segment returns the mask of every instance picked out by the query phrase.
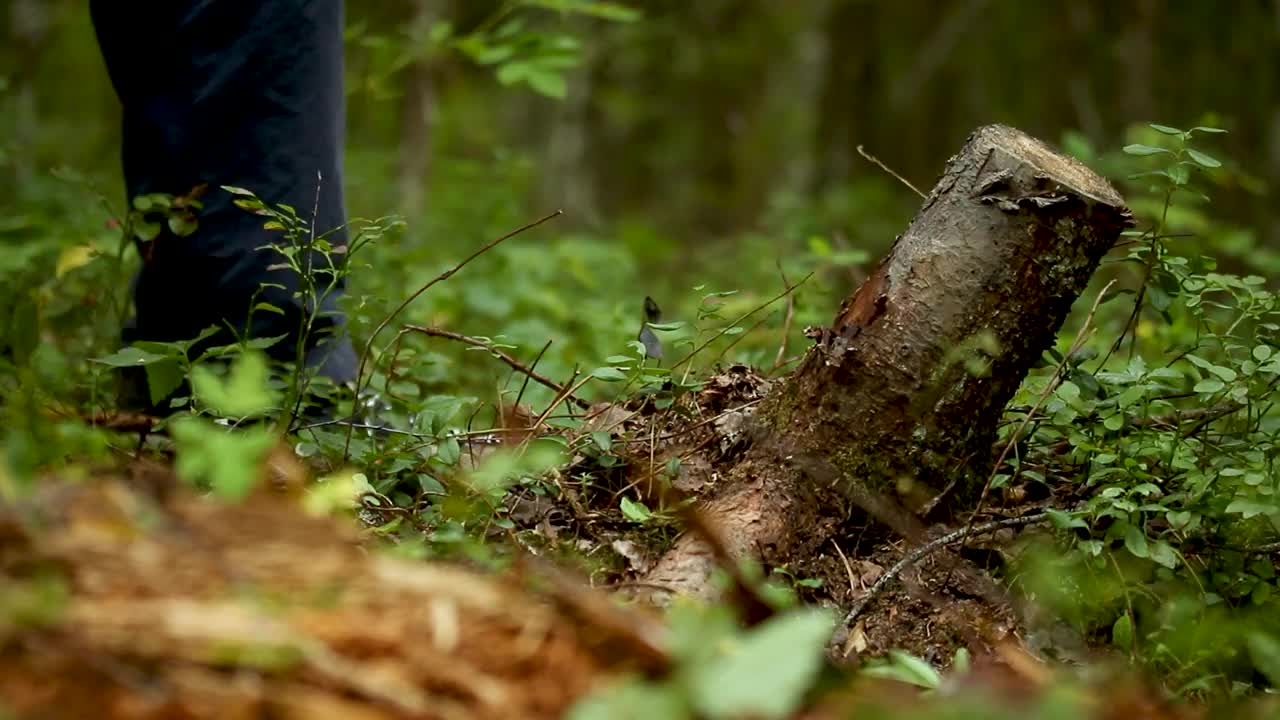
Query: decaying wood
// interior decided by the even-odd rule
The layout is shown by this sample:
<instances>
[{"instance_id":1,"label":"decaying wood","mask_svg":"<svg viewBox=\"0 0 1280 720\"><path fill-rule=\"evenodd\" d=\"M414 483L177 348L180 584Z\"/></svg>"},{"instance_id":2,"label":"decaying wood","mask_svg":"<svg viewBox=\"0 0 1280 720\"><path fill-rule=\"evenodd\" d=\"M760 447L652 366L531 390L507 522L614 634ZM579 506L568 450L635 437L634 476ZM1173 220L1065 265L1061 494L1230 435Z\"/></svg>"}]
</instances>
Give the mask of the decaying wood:
<instances>
[{"instance_id":1,"label":"decaying wood","mask_svg":"<svg viewBox=\"0 0 1280 720\"><path fill-rule=\"evenodd\" d=\"M757 444L705 505L735 552L779 561L822 551L834 528L855 507L918 542L923 523L911 512L953 481L955 489L942 509L973 500L992 465L991 448L997 421L1027 372L1047 348L1100 261L1133 219L1116 190L1085 166L1015 129L990 125L977 130L951 161L905 233L899 237L873 274L843 304L830 326L811 333L816 342L796 371L776 387L756 413ZM700 539L686 534L649 573L646 581L692 593L705 593L714 558Z\"/></svg>"},{"instance_id":2,"label":"decaying wood","mask_svg":"<svg viewBox=\"0 0 1280 720\"><path fill-rule=\"evenodd\" d=\"M168 489L159 496L135 483L102 478L80 485L50 479L40 493L17 504L0 503L0 708L21 718L97 718L121 720L172 718L295 718L300 719L557 718L579 698L625 668L660 672L666 659L664 628L648 613L618 607L559 574L528 573L546 589L534 593L516 576L490 577L446 564L402 560L367 550L350 522L303 513L299 497L266 490L239 504L200 497L167 474Z\"/></svg>"}]
</instances>

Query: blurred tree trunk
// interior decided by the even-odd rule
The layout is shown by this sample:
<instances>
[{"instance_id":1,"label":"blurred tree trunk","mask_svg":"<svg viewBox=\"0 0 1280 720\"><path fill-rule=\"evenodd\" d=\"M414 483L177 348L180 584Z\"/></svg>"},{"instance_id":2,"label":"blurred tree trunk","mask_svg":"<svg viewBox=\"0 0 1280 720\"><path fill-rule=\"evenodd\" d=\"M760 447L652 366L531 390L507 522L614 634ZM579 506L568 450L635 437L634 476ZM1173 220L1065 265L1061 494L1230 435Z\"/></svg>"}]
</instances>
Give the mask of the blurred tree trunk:
<instances>
[{"instance_id":1,"label":"blurred tree trunk","mask_svg":"<svg viewBox=\"0 0 1280 720\"><path fill-rule=\"evenodd\" d=\"M600 41L592 30L598 30L597 23L585 18L575 18L568 32L582 39L581 65L568 75L567 97L555 107L555 117L546 145L546 159L542 181L539 186L540 206L564 208L575 223L595 224L599 216L587 151L590 130L588 126L593 92L596 63L600 53Z\"/></svg>"},{"instance_id":2,"label":"blurred tree trunk","mask_svg":"<svg viewBox=\"0 0 1280 720\"><path fill-rule=\"evenodd\" d=\"M962 4L952 4L948 13L939 19L936 26L915 54L911 66L894 81L890 95L891 106L900 111L914 105L925 91L933 85L932 80L943 67L947 66L961 40L990 4L990 0L967 0ZM926 16L932 13L921 13Z\"/></svg>"},{"instance_id":3,"label":"blurred tree trunk","mask_svg":"<svg viewBox=\"0 0 1280 720\"><path fill-rule=\"evenodd\" d=\"M746 207L765 208L770 197L780 193L805 194L815 183L818 161L824 150L819 137L820 115L812 110L819 107L824 91L823 74L830 61L831 47L827 30L832 16L832 3L828 0L812 0L799 5L804 14L802 20L797 21L785 56L769 64L765 92L768 104L756 114L752 135L760 140L740 146L737 162L743 174L761 175L761 196L746 198ZM761 172L758 144L779 149L773 159L777 172ZM751 223L758 219L759 212L746 217Z\"/></svg>"},{"instance_id":4,"label":"blurred tree trunk","mask_svg":"<svg viewBox=\"0 0 1280 720\"><path fill-rule=\"evenodd\" d=\"M913 511L948 487L946 509L971 506L989 476L997 422L1030 368L1052 343L1071 306L1132 216L1108 181L1021 132L1000 125L979 128L950 163L911 224L868 279L844 301L831 326L821 331L797 370L771 391L754 415L750 449L705 502L706 515L719 527L730 550L744 556L764 550L769 564L805 563L823 550L837 524L856 508L912 540L919 540L924 523ZM644 579L654 585L702 595L714 566L713 553L700 538L686 534Z\"/></svg>"},{"instance_id":5,"label":"blurred tree trunk","mask_svg":"<svg viewBox=\"0 0 1280 720\"><path fill-rule=\"evenodd\" d=\"M880 97L880 54L878 26L879 4L875 2L838 2L826 21L825 44L833 49L827 56L817 108L818 123L816 147L822 148L815 172L813 190L817 193L849 181L859 143L874 146L875 136L870 132L875 124L875 106Z\"/></svg>"},{"instance_id":6,"label":"blurred tree trunk","mask_svg":"<svg viewBox=\"0 0 1280 720\"><path fill-rule=\"evenodd\" d=\"M435 59L429 55L420 56L406 68L400 114L400 128L398 148L397 184L401 211L411 218L420 216L425 210L428 181L431 167L432 132L436 90L436 76ZM449 16L453 0L414 0L413 15L409 22L409 34L413 41L424 43L431 27L438 21Z\"/></svg>"},{"instance_id":7,"label":"blurred tree trunk","mask_svg":"<svg viewBox=\"0 0 1280 720\"><path fill-rule=\"evenodd\" d=\"M9 10L9 30L10 44L15 56L21 59L17 72L11 76L14 87L13 148L20 150L31 150L37 146L40 123L36 82L40 61L48 44L50 26L52 21L53 3L48 0L12 0ZM31 180L34 170L28 158L18 157L13 164L16 183L22 184Z\"/></svg>"},{"instance_id":8,"label":"blurred tree trunk","mask_svg":"<svg viewBox=\"0 0 1280 720\"><path fill-rule=\"evenodd\" d=\"M1268 189L1274 192L1276 188L1280 188L1280 98L1274 97L1275 88L1280 88L1280 65L1274 62L1269 64L1270 76L1270 85L1273 91L1269 116L1266 125L1266 134L1268 151L1266 173ZM1267 230L1264 236L1265 241L1272 250L1280 250L1280 213L1271 206L1265 212L1265 226ZM1272 0L1272 19L1273 27L1270 36L1270 52L1274 57L1278 43L1275 38L1280 37L1280 0Z\"/></svg>"},{"instance_id":9,"label":"blurred tree trunk","mask_svg":"<svg viewBox=\"0 0 1280 720\"><path fill-rule=\"evenodd\" d=\"M1125 77L1122 93L1122 105L1129 120L1135 122L1152 121L1157 107L1154 94L1156 51L1163 9L1163 0L1135 0L1133 11L1128 17L1129 29L1124 35L1122 50L1124 60L1123 69Z\"/></svg>"},{"instance_id":10,"label":"blurred tree trunk","mask_svg":"<svg viewBox=\"0 0 1280 720\"><path fill-rule=\"evenodd\" d=\"M1067 84L1068 96L1078 126L1093 142L1100 142L1104 136L1104 126L1095 97L1090 75L1092 65L1089 61L1093 56L1093 39L1097 36L1094 11L1087 3L1068 3L1066 8L1069 22L1069 56L1080 58L1078 62L1071 63Z\"/></svg>"}]
</instances>

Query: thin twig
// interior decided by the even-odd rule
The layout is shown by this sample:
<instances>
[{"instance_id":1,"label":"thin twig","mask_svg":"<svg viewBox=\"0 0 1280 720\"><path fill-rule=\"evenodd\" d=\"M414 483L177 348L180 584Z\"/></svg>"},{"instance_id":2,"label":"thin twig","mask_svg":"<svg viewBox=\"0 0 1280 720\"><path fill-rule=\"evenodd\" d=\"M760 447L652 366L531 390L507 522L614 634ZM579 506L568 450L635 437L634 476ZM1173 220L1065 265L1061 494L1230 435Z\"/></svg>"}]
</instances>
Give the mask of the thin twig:
<instances>
[{"instance_id":1,"label":"thin twig","mask_svg":"<svg viewBox=\"0 0 1280 720\"><path fill-rule=\"evenodd\" d=\"M851 563L834 538L831 542L842 562L846 571L848 578L851 596L857 591L857 577L854 572Z\"/></svg>"},{"instance_id":2,"label":"thin twig","mask_svg":"<svg viewBox=\"0 0 1280 720\"><path fill-rule=\"evenodd\" d=\"M358 399L364 387L364 372L373 346L379 333L389 325L392 321L396 317L414 301L434 285L446 280L474 260L506 241L563 214L563 210L558 210L537 220L526 224L499 237L483 246L450 268L426 283L404 300L376 326L370 334L361 354L355 381L355 395ZM349 454L352 431L348 430L343 456L344 463Z\"/></svg>"},{"instance_id":3,"label":"thin twig","mask_svg":"<svg viewBox=\"0 0 1280 720\"><path fill-rule=\"evenodd\" d=\"M859 154L869 161L875 164L905 185L919 196L920 198L924 199L928 197L909 181L891 169L876 157L871 155L865 151L863 145L858 145L856 149Z\"/></svg>"},{"instance_id":4,"label":"thin twig","mask_svg":"<svg viewBox=\"0 0 1280 720\"><path fill-rule=\"evenodd\" d=\"M989 522L980 526L958 530L918 547L886 571L872 586L864 597L854 603L844 620L845 627L854 622L871 600L908 567L934 551L963 539L972 534L980 534L1003 528L1027 525L1048 520L1048 513L1038 513L1032 515Z\"/></svg>"},{"instance_id":5,"label":"thin twig","mask_svg":"<svg viewBox=\"0 0 1280 720\"><path fill-rule=\"evenodd\" d=\"M671 366L670 370L673 371L678 367L689 361L709 345L727 333L730 328L736 327L743 321L782 298L792 293L810 279L815 274L811 272L793 286L788 287L767 301L738 317L719 332L709 338Z\"/></svg>"},{"instance_id":6,"label":"thin twig","mask_svg":"<svg viewBox=\"0 0 1280 720\"><path fill-rule=\"evenodd\" d=\"M340 425L350 429L357 429L411 437L421 440L434 439L434 435L363 423L356 422L346 419L333 419L306 424L300 427L294 432L301 432L323 427Z\"/></svg>"},{"instance_id":7,"label":"thin twig","mask_svg":"<svg viewBox=\"0 0 1280 720\"><path fill-rule=\"evenodd\" d=\"M721 361L736 344L753 333L771 318L769 315L765 315L744 332L740 333L722 349L718 355L711 361L710 366L713 367Z\"/></svg>"},{"instance_id":8,"label":"thin twig","mask_svg":"<svg viewBox=\"0 0 1280 720\"><path fill-rule=\"evenodd\" d=\"M318 217L321 191L323 179L322 173L318 170L314 204L310 227L303 245L303 267L299 281L303 295L302 300L302 311L299 323L299 335L295 355L295 368L292 386L294 396L285 427L287 431L301 414L305 391L309 382L305 371L306 345L310 338L314 313L319 311L320 299L317 295L313 276L313 253L316 236L316 225ZM314 303L315 307L309 307L309 303Z\"/></svg>"},{"instance_id":9,"label":"thin twig","mask_svg":"<svg viewBox=\"0 0 1280 720\"><path fill-rule=\"evenodd\" d=\"M556 407L568 397L573 397L576 392L594 377L591 373L574 383L580 371L575 367L571 381L572 385L567 386L559 393L539 416L528 430L528 434L522 444L526 444L532 438L536 436L548 417Z\"/></svg>"},{"instance_id":10,"label":"thin twig","mask_svg":"<svg viewBox=\"0 0 1280 720\"><path fill-rule=\"evenodd\" d=\"M485 340L430 326L406 325L405 330L419 333L432 337L446 338L486 350L515 370L524 374L529 378L560 394L565 392L564 386L528 367L512 356ZM590 403L569 394L568 399L581 408L586 409L590 408Z\"/></svg>"},{"instance_id":11,"label":"thin twig","mask_svg":"<svg viewBox=\"0 0 1280 720\"><path fill-rule=\"evenodd\" d=\"M795 308L795 300L794 295L789 295L782 329L782 339L770 372L775 372L784 364ZM791 287L782 266L779 259L776 264L785 287Z\"/></svg>"},{"instance_id":12,"label":"thin twig","mask_svg":"<svg viewBox=\"0 0 1280 720\"><path fill-rule=\"evenodd\" d=\"M553 339L548 339L529 365L527 371L513 367L513 371L519 370L525 373L525 377L514 402L515 407L519 407L527 390L529 382L534 374L537 366L547 351L553 343Z\"/></svg>"},{"instance_id":13,"label":"thin twig","mask_svg":"<svg viewBox=\"0 0 1280 720\"><path fill-rule=\"evenodd\" d=\"M660 441L671 440L691 433L732 413L737 412L762 402L763 398L748 401L711 416L707 417L688 427L656 437ZM645 438L617 438L614 443L631 443L646 442ZM619 423L613 425L605 429L610 429Z\"/></svg>"}]
</instances>

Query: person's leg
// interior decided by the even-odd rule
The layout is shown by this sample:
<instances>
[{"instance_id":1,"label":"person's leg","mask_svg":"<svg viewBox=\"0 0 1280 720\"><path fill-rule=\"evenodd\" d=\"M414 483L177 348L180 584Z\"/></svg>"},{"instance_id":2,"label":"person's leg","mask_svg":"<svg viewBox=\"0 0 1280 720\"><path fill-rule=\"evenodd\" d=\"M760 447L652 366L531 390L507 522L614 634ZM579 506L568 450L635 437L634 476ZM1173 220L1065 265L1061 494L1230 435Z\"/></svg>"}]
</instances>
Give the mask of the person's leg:
<instances>
[{"instance_id":1,"label":"person's leg","mask_svg":"<svg viewBox=\"0 0 1280 720\"><path fill-rule=\"evenodd\" d=\"M263 219L234 206L223 185L246 187L271 205L288 204L309 221L315 208L315 230L336 245L346 244L342 165L344 121L342 0L147 0L125 4L103 0L91 0L91 14L109 74L123 108L123 162L128 198L155 192L182 196L201 184L208 185L195 234L180 238L166 229L143 251L144 263L134 287L136 317L124 340L189 340L209 326L232 327L256 337L285 337L267 352L280 361L294 360L303 308L293 296L299 278L276 267L284 258L262 246L283 240L281 233L262 229ZM330 299L316 324L330 340L308 349L309 362L338 383L354 379L357 360ZM285 313L249 312L253 302L267 302ZM231 332L223 332L208 342L229 343ZM317 275L317 282L328 283L328 275Z\"/></svg>"}]
</instances>

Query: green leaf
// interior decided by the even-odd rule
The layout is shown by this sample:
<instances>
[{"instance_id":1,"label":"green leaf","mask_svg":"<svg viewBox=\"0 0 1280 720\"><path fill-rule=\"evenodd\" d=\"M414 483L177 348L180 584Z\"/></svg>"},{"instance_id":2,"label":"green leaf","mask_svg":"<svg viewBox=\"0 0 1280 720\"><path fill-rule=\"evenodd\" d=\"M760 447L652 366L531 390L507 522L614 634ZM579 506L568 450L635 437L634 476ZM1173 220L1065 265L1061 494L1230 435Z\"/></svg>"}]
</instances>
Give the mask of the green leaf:
<instances>
[{"instance_id":1,"label":"green leaf","mask_svg":"<svg viewBox=\"0 0 1280 720\"><path fill-rule=\"evenodd\" d=\"M1133 627L1131 617L1126 613L1116 620L1112 629L1112 642L1115 646L1126 649L1132 648L1133 638Z\"/></svg>"},{"instance_id":2,"label":"green leaf","mask_svg":"<svg viewBox=\"0 0 1280 720\"><path fill-rule=\"evenodd\" d=\"M461 457L461 449L457 438L451 436L442 440L438 445L436 449L436 458L442 463L447 466L453 466L457 464Z\"/></svg>"},{"instance_id":3,"label":"green leaf","mask_svg":"<svg viewBox=\"0 0 1280 720\"><path fill-rule=\"evenodd\" d=\"M164 361L147 365L145 369L150 400L153 405L157 405L179 388L185 378L183 367L176 359L170 358Z\"/></svg>"},{"instance_id":4,"label":"green leaf","mask_svg":"<svg viewBox=\"0 0 1280 720\"><path fill-rule=\"evenodd\" d=\"M1046 511L1051 524L1056 528L1061 530L1065 530L1073 528L1087 528L1088 526L1082 519L1072 514L1063 511L1050 509Z\"/></svg>"},{"instance_id":5,"label":"green leaf","mask_svg":"<svg viewBox=\"0 0 1280 720\"><path fill-rule=\"evenodd\" d=\"M692 715L680 687L669 683L660 684L637 680L633 680L618 687L605 687L581 699L570 708L565 716L565 720L650 720L660 718L664 720L691 720Z\"/></svg>"},{"instance_id":6,"label":"green leaf","mask_svg":"<svg viewBox=\"0 0 1280 720\"><path fill-rule=\"evenodd\" d=\"M133 232L136 237L143 242L150 242L156 239L162 230L162 225L158 222L151 222L138 220L133 226Z\"/></svg>"},{"instance_id":7,"label":"green leaf","mask_svg":"<svg viewBox=\"0 0 1280 720\"><path fill-rule=\"evenodd\" d=\"M1149 550L1146 536L1142 529L1135 525L1129 525L1125 531L1124 544L1127 550L1136 557L1145 558L1149 557Z\"/></svg>"},{"instance_id":8,"label":"green leaf","mask_svg":"<svg viewBox=\"0 0 1280 720\"><path fill-rule=\"evenodd\" d=\"M592 373L592 377L607 382L612 382L625 381L626 375L620 368L607 366L595 369Z\"/></svg>"},{"instance_id":9,"label":"green leaf","mask_svg":"<svg viewBox=\"0 0 1280 720\"><path fill-rule=\"evenodd\" d=\"M1234 382L1238 377L1236 371L1226 367L1215 365L1209 368L1209 371L1216 376L1226 382Z\"/></svg>"},{"instance_id":10,"label":"green leaf","mask_svg":"<svg viewBox=\"0 0 1280 720\"><path fill-rule=\"evenodd\" d=\"M1258 345L1252 349L1252 355L1255 360L1260 363L1266 362L1273 355L1273 350L1270 346L1264 345Z\"/></svg>"},{"instance_id":11,"label":"green leaf","mask_svg":"<svg viewBox=\"0 0 1280 720\"><path fill-rule=\"evenodd\" d=\"M672 456L665 465L665 472L668 478L676 478L679 476L682 465L681 458L678 456Z\"/></svg>"},{"instance_id":12,"label":"green leaf","mask_svg":"<svg viewBox=\"0 0 1280 720\"><path fill-rule=\"evenodd\" d=\"M629 521L637 523L643 523L651 519L652 515L651 511L642 503L636 502L623 495L620 502L620 509L623 514Z\"/></svg>"},{"instance_id":13,"label":"green leaf","mask_svg":"<svg viewBox=\"0 0 1280 720\"><path fill-rule=\"evenodd\" d=\"M1193 132L1197 132L1214 134L1225 133L1229 131L1221 128L1201 126L1197 126L1191 129Z\"/></svg>"},{"instance_id":14,"label":"green leaf","mask_svg":"<svg viewBox=\"0 0 1280 720\"><path fill-rule=\"evenodd\" d=\"M1213 363L1195 354L1189 354L1185 357L1188 361L1200 368L1207 370L1213 366Z\"/></svg>"},{"instance_id":15,"label":"green leaf","mask_svg":"<svg viewBox=\"0 0 1280 720\"><path fill-rule=\"evenodd\" d=\"M499 67L495 75L500 84L507 86L513 85L523 80L527 75L529 71L529 63L522 61L513 61L504 64Z\"/></svg>"},{"instance_id":16,"label":"green leaf","mask_svg":"<svg viewBox=\"0 0 1280 720\"><path fill-rule=\"evenodd\" d=\"M1222 163L1216 159L1195 149L1187 148L1186 152L1191 159L1201 166L1208 168L1216 168L1221 167Z\"/></svg>"},{"instance_id":17,"label":"green leaf","mask_svg":"<svg viewBox=\"0 0 1280 720\"><path fill-rule=\"evenodd\" d=\"M506 61L515 55L515 46L508 44L497 45L489 46L475 53L473 57L476 62L483 65L493 65Z\"/></svg>"},{"instance_id":18,"label":"green leaf","mask_svg":"<svg viewBox=\"0 0 1280 720\"><path fill-rule=\"evenodd\" d=\"M230 193L236 195L248 197L255 197L254 193L246 189L236 186L222 185L221 188Z\"/></svg>"},{"instance_id":19,"label":"green leaf","mask_svg":"<svg viewBox=\"0 0 1280 720\"><path fill-rule=\"evenodd\" d=\"M103 357L93 359L92 361L114 367L127 367L142 366L170 359L170 355L148 352L132 346L122 349Z\"/></svg>"},{"instance_id":20,"label":"green leaf","mask_svg":"<svg viewBox=\"0 0 1280 720\"><path fill-rule=\"evenodd\" d=\"M733 645L726 656L692 670L688 687L694 709L706 717L715 718L747 717L760 718L782 718L794 713L822 667L824 645L832 629L831 619L823 613L815 611L802 611L771 618Z\"/></svg>"},{"instance_id":21,"label":"green leaf","mask_svg":"<svg viewBox=\"0 0 1280 720\"><path fill-rule=\"evenodd\" d=\"M207 483L214 493L226 499L237 500L244 498L252 488L259 476L260 466L267 453L275 444L276 438L266 426L229 431L202 418L189 416L176 419L169 428L177 450L174 468L179 477L194 483Z\"/></svg>"},{"instance_id":22,"label":"green leaf","mask_svg":"<svg viewBox=\"0 0 1280 720\"><path fill-rule=\"evenodd\" d=\"M1154 285L1148 286L1147 295L1152 307L1157 311L1162 313L1168 310L1171 304L1172 300L1171 296L1163 289Z\"/></svg>"},{"instance_id":23,"label":"green leaf","mask_svg":"<svg viewBox=\"0 0 1280 720\"><path fill-rule=\"evenodd\" d=\"M526 81L532 89L542 95L556 99L563 99L567 97L568 87L566 78L559 73L538 69L531 69L525 76Z\"/></svg>"},{"instance_id":24,"label":"green leaf","mask_svg":"<svg viewBox=\"0 0 1280 720\"><path fill-rule=\"evenodd\" d=\"M649 326L655 330L660 331L675 331L684 328L687 324L683 321L674 321L676 322L660 323L649 323Z\"/></svg>"},{"instance_id":25,"label":"green leaf","mask_svg":"<svg viewBox=\"0 0 1280 720\"><path fill-rule=\"evenodd\" d=\"M1168 149L1142 144L1131 144L1125 146L1123 150L1126 154L1142 156L1152 155L1162 153L1170 153Z\"/></svg>"},{"instance_id":26,"label":"green leaf","mask_svg":"<svg viewBox=\"0 0 1280 720\"><path fill-rule=\"evenodd\" d=\"M248 352L239 356L232 365L229 373L225 379L219 377L210 369L203 365L192 368L191 375L192 390L196 397L216 412L226 417L239 418L259 415L276 406L278 394L269 388L269 373L265 357L259 352Z\"/></svg>"},{"instance_id":27,"label":"green leaf","mask_svg":"<svg viewBox=\"0 0 1280 720\"><path fill-rule=\"evenodd\" d=\"M602 451L608 452L613 447L613 439L609 432L595 431L590 434L593 444Z\"/></svg>"},{"instance_id":28,"label":"green leaf","mask_svg":"<svg viewBox=\"0 0 1280 720\"><path fill-rule=\"evenodd\" d=\"M1226 386L1223 382L1216 378L1207 378L1197 383L1193 388L1194 392L1201 393L1216 393L1222 390Z\"/></svg>"},{"instance_id":29,"label":"green leaf","mask_svg":"<svg viewBox=\"0 0 1280 720\"><path fill-rule=\"evenodd\" d=\"M579 10L590 15L617 22L634 22L640 18L641 14L638 10L614 2L592 2Z\"/></svg>"},{"instance_id":30,"label":"green leaf","mask_svg":"<svg viewBox=\"0 0 1280 720\"><path fill-rule=\"evenodd\" d=\"M268 312L282 316L286 315L285 311L276 305L266 302L258 302L253 307L254 312L263 311Z\"/></svg>"},{"instance_id":31,"label":"green leaf","mask_svg":"<svg viewBox=\"0 0 1280 720\"><path fill-rule=\"evenodd\" d=\"M1246 645L1254 667L1265 676L1274 685L1280 684L1280 643L1272 635L1261 632L1253 632L1246 639Z\"/></svg>"},{"instance_id":32,"label":"green leaf","mask_svg":"<svg viewBox=\"0 0 1280 720\"><path fill-rule=\"evenodd\" d=\"M925 661L907 653L892 649L889 653L892 662L888 664L870 667L865 670L864 674L869 676L895 680L928 689L937 688L941 682L941 677L933 667Z\"/></svg>"},{"instance_id":33,"label":"green leaf","mask_svg":"<svg viewBox=\"0 0 1280 720\"><path fill-rule=\"evenodd\" d=\"M1192 513L1189 511L1170 511L1166 513L1166 519L1175 530L1182 530L1187 528L1192 519Z\"/></svg>"},{"instance_id":34,"label":"green leaf","mask_svg":"<svg viewBox=\"0 0 1280 720\"><path fill-rule=\"evenodd\" d=\"M264 350L274 345L284 339L286 335L279 336L259 337L250 338L244 345L249 349L256 350Z\"/></svg>"},{"instance_id":35,"label":"green leaf","mask_svg":"<svg viewBox=\"0 0 1280 720\"><path fill-rule=\"evenodd\" d=\"M185 214L172 215L168 218L167 223L170 230L175 236L182 237L188 237L193 234L198 228L198 224L193 217Z\"/></svg>"},{"instance_id":36,"label":"green leaf","mask_svg":"<svg viewBox=\"0 0 1280 720\"><path fill-rule=\"evenodd\" d=\"M1149 123L1149 127L1163 134L1170 135L1182 135L1184 131L1169 126L1153 123Z\"/></svg>"},{"instance_id":37,"label":"green leaf","mask_svg":"<svg viewBox=\"0 0 1280 720\"><path fill-rule=\"evenodd\" d=\"M1159 540L1150 545L1150 551L1149 555L1150 559L1163 566L1170 569L1176 569L1179 563L1177 555L1168 542L1163 540Z\"/></svg>"},{"instance_id":38,"label":"green leaf","mask_svg":"<svg viewBox=\"0 0 1280 720\"><path fill-rule=\"evenodd\" d=\"M453 23L446 21L438 21L433 23L428 33L427 38L432 44L439 44L446 40L453 32Z\"/></svg>"},{"instance_id":39,"label":"green leaf","mask_svg":"<svg viewBox=\"0 0 1280 720\"><path fill-rule=\"evenodd\" d=\"M1227 507L1224 512L1228 514L1240 514L1243 518L1248 519L1261 514L1269 514L1275 512L1277 508L1274 504L1264 503L1244 498L1235 498Z\"/></svg>"}]
</instances>

